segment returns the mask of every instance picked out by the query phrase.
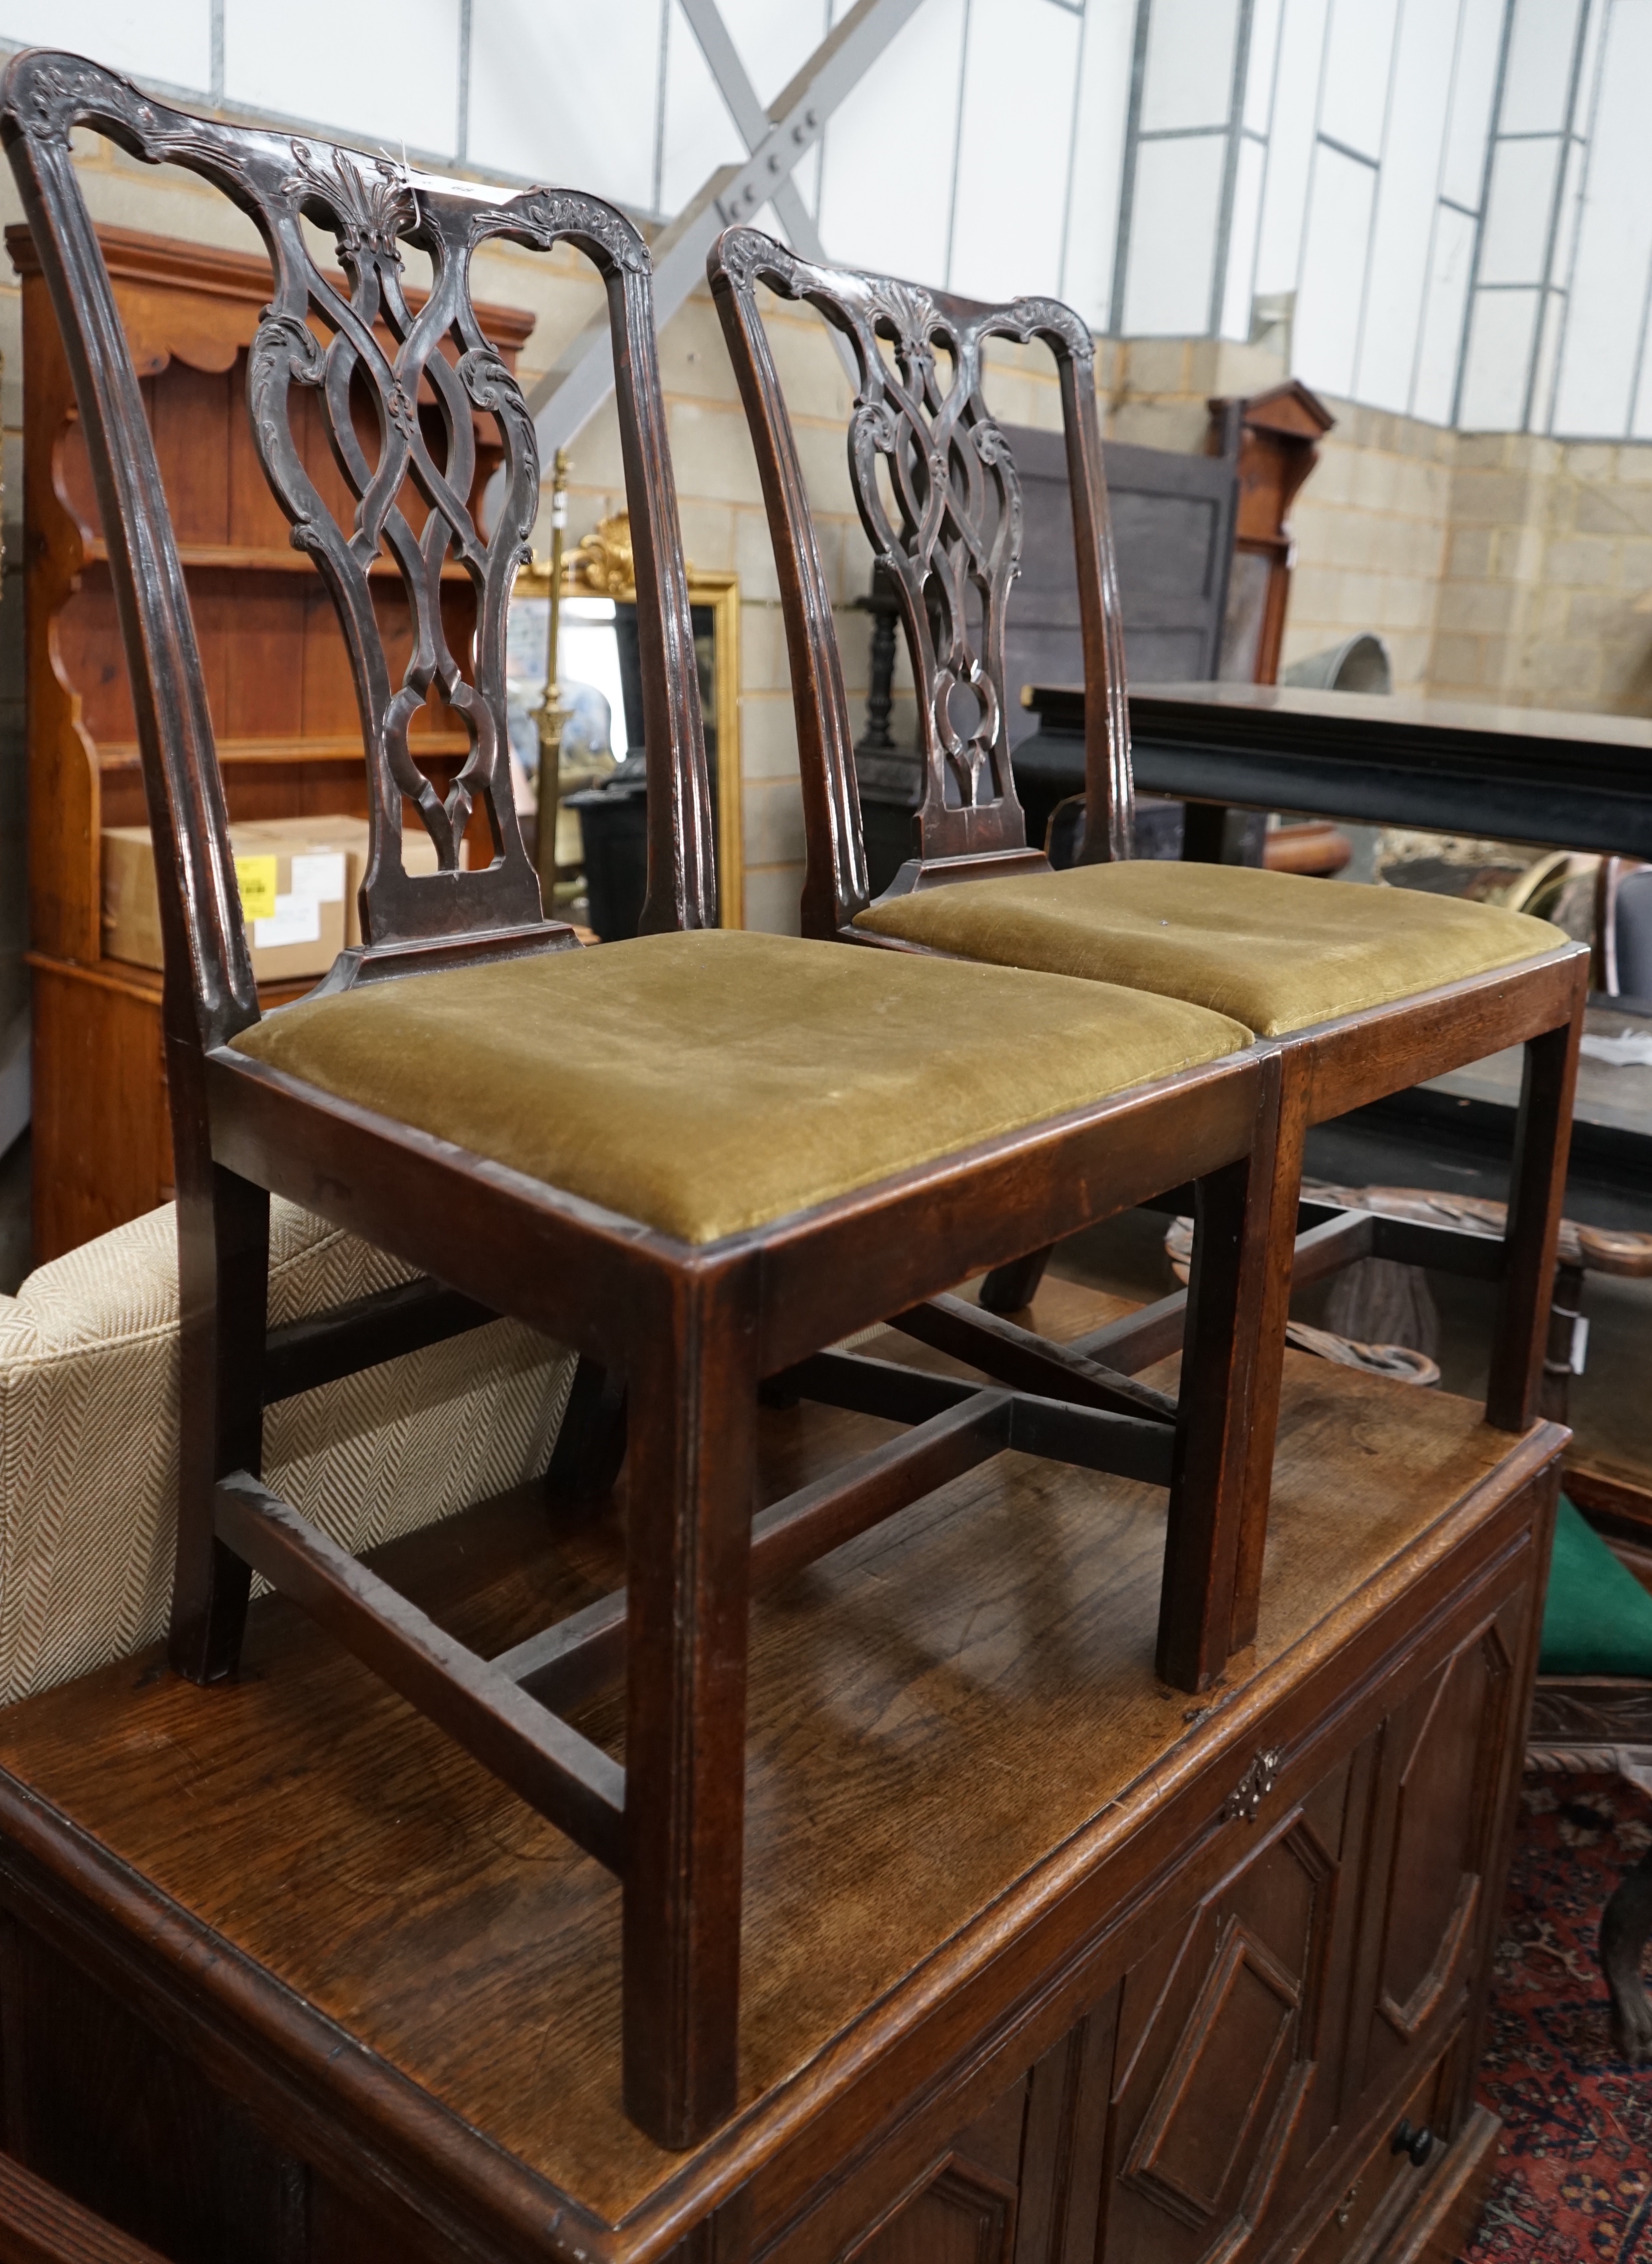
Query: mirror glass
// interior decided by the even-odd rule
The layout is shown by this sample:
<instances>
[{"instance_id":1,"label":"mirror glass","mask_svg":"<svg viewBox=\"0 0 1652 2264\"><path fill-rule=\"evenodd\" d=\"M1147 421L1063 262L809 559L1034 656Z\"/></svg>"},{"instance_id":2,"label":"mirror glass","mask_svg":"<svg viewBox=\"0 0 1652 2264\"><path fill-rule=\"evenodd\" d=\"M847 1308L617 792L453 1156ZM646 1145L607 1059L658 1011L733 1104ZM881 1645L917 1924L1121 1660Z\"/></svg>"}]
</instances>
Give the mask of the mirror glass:
<instances>
[{"instance_id":1,"label":"mirror glass","mask_svg":"<svg viewBox=\"0 0 1652 2264\"><path fill-rule=\"evenodd\" d=\"M646 779L642 751L644 724L636 606L629 587L629 534L622 515L604 524L564 561L558 624L554 876L540 858L548 908L610 941L637 932L646 883ZM738 730L738 584L733 574L702 575L689 568L691 612L714 807L721 925L741 925L742 876ZM519 576L509 620L507 688L513 772L522 811L538 810L549 616L548 570L536 562Z\"/></svg>"}]
</instances>

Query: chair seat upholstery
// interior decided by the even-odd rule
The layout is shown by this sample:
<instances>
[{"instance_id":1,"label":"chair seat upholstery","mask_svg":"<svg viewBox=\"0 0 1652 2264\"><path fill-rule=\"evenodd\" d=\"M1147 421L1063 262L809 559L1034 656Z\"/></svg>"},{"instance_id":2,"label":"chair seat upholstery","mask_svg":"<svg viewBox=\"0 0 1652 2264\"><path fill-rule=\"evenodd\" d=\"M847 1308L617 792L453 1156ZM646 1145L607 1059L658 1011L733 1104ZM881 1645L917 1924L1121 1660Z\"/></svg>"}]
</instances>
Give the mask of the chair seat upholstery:
<instances>
[{"instance_id":1,"label":"chair seat upholstery","mask_svg":"<svg viewBox=\"0 0 1652 2264\"><path fill-rule=\"evenodd\" d=\"M1544 954L1567 940L1549 922L1457 898L1228 866L1144 860L1090 866L1030 877L946 884L884 901L859 914L856 927L947 954L1018 968L1101 980L1192 1002L1238 1020L1259 1036L1275 1037Z\"/></svg>"},{"instance_id":2,"label":"chair seat upholstery","mask_svg":"<svg viewBox=\"0 0 1652 2264\"><path fill-rule=\"evenodd\" d=\"M1245 1047L1250 1034L1234 1021L1173 1000L972 963L732 932L702 930L380 982L278 1011L236 1037L235 1049L316 1086L691 1243L703 1244L806 1208L974 1144Z\"/></svg>"}]
</instances>

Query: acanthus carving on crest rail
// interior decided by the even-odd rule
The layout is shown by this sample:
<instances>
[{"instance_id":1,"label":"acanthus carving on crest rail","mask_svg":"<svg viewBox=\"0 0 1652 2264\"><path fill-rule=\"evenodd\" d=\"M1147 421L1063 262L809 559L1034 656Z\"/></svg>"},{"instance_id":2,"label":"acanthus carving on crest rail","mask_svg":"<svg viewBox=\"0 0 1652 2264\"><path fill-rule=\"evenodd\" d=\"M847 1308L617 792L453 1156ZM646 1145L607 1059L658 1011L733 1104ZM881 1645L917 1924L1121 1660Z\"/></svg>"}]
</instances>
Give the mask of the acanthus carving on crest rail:
<instances>
[{"instance_id":1,"label":"acanthus carving on crest rail","mask_svg":"<svg viewBox=\"0 0 1652 2264\"><path fill-rule=\"evenodd\" d=\"M536 187L512 201L511 232L544 249L562 239L599 248L619 269L638 274L651 274L652 265L648 245L636 229L613 207L579 192Z\"/></svg>"},{"instance_id":2,"label":"acanthus carving on crest rail","mask_svg":"<svg viewBox=\"0 0 1652 2264\"><path fill-rule=\"evenodd\" d=\"M333 147L318 162L308 143L295 140L292 145L295 170L280 185L283 194L297 199L301 209L312 196L335 231L342 257L365 250L399 258L398 240L417 224L417 204L404 169L384 158L373 160L371 168L348 151Z\"/></svg>"}]
</instances>

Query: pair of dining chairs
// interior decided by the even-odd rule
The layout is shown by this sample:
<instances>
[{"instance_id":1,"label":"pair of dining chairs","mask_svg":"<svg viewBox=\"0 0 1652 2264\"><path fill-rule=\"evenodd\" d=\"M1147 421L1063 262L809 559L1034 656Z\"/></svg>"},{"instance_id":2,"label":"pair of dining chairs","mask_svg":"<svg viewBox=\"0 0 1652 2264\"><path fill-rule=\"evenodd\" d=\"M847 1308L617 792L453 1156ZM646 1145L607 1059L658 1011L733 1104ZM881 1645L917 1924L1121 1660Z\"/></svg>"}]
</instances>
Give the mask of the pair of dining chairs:
<instances>
[{"instance_id":1,"label":"pair of dining chairs","mask_svg":"<svg viewBox=\"0 0 1652 2264\"><path fill-rule=\"evenodd\" d=\"M648 250L623 214L575 191L494 194L338 149L174 111L84 59L36 51L7 67L0 121L74 372L136 707L165 938L164 1024L178 1167L183 1440L171 1660L203 1685L235 1673L257 1570L621 1881L623 2089L627 2112L663 2145L692 2144L736 2103L745 1689L750 1596L1007 1447L1163 1486L1169 1498L1158 1672L1189 1691L1207 1687L1254 1626L1304 1122L1316 1107L1520 1039L1533 1054L1511 1223L1495 1421L1528 1421L1556 1212L1581 961L1536 925L1485 925L1482 955L1404 1003L1359 1001L1293 1041L1133 968L1040 967L1024 944L900 929L899 907L986 901L998 889L1123 875L1151 885L1174 868L1103 862L1055 877L1017 840L1003 724L1001 609L1016 547L1013 467L977 401L975 345L998 326L1055 345L1068 413L1092 686L1090 857L1128 846L1128 751L1087 349L1072 316L1048 304L989 314L794 265L749 231L726 239L713 270L758 439L786 597L810 825L805 938L719 930L697 673L654 336ZM372 825L358 946L305 1000L264 1016L250 971L190 599L119 310L71 160L77 127L205 178L259 228L274 284L248 356L249 413L265 476L334 600L358 689ZM499 1312L575 1346L585 1380L621 1379L628 1404L625 1591L488 1660L467 1650L261 1484L263 1404ZM648 888L641 936L593 951L545 911L512 805L504 724L505 613L540 501L533 424L518 386L479 327L468 290L472 255L493 240L583 251L605 281L634 557L648 773ZM761 274L804 288L850 336L862 363L851 454L869 526L886 526L921 658L931 792L915 883L888 906L868 905L831 609L754 293ZM1178 1397L947 1294L973 1274L1028 1273L1061 1237L1158 1196L1197 1214ZM293 1346L266 1330L268 1199L274 1191L417 1263L428 1288L340 1310ZM765 1386L894 1416L904 1435L754 1516L757 1407ZM886 1319L963 1353L981 1385L856 1354L843 1339ZM431 698L464 725L471 751L444 795L413 758L409 721ZM348 526L329 511L293 433L312 401L356 504ZM622 1761L566 1718L579 1697L624 1675ZM368 576L389 560L413 621L411 657L394 662ZM486 533L472 509L480 426L503 451L502 501ZM458 570L475 594L470 649L448 644L441 584ZM409 875L400 855L404 815L435 841L438 871ZM1003 503L989 551L966 501L986 477ZM334 240L343 282L311 258L305 221ZM967 738L953 727L953 688L967 684L979 711ZM404 250L428 257L428 296L409 301ZM898 523L877 519L880 460L900 496ZM879 337L892 337L905 398L897 415ZM958 377L937 389L937 344Z\"/></svg>"}]
</instances>

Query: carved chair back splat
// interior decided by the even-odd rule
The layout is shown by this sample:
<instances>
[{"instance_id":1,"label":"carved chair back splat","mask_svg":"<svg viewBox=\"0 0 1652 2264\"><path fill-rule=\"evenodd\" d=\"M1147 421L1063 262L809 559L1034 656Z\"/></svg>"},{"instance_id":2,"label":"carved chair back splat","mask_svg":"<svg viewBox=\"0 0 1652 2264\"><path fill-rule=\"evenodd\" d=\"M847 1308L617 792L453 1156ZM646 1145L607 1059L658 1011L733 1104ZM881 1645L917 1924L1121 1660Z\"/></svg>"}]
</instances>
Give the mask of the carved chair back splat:
<instances>
[{"instance_id":1,"label":"carved chair back splat","mask_svg":"<svg viewBox=\"0 0 1652 2264\"><path fill-rule=\"evenodd\" d=\"M0 124L65 341L97 487L137 715L165 926L165 1020L178 1178L182 1439L172 1662L201 1684L235 1673L255 1568L622 1883L620 2020L627 2112L661 2144L694 2144L737 2103L748 1595L1011 1447L1169 1487L1160 1665L1193 1688L1219 1675L1230 1650L1244 1409L1269 1255L1252 1201L1278 1111L1275 1056L1177 1023L1137 1086L967 1136L952 1151L697 1243L605 1202L405 1120L382 1083L347 1095L268 1058L301 1022L258 1019L186 585L120 318L70 157L73 129L90 127L142 161L188 166L250 215L270 250L274 291L250 360L250 405L270 484L329 589L354 664L374 824L362 944L293 1015L312 1028L416 1003L436 972L498 961L514 976L636 966L649 943L615 944L589 961L544 911L511 803L503 699L504 610L536 506L538 470L526 403L475 318L468 265L488 240L581 248L606 280L634 562L649 767L649 929L711 927L715 882L696 672L653 329L650 260L634 229L599 200L541 189L505 200L314 142L190 117L79 57L32 52L6 67ZM263 1405L504 1312L567 1344L629 1395L625 1589L492 1659L468 1650L261 1483ZM948 1344L976 1325L944 1289L1154 1194L1170 1170L1196 1181L1216 1230L1196 1244L1181 1416L1162 1393L995 1322L1009 1389L983 1389L829 1349L886 1316ZM425 1269L427 1281L282 1331L267 1329L269 1194L277 1192ZM764 1378L912 1426L837 1476L751 1515L757 1398ZM409 758L408 720L431 696L463 721L471 753L444 797ZM288 408L315 402L356 505L348 526L328 513L293 441ZM388 559L406 585L417 635L405 670L389 666L369 599L368 569ZM747 998L722 970L761 950L765 983L798 943L721 935L695 968L699 998ZM488 531L466 509L474 416L493 419L503 453L502 504ZM554 1709L624 1676L624 1763ZM438 607L442 573L467 576L478 600L474 652L454 650ZM673 994L692 1027L672 1073L698 1092L724 1041ZM399 845L407 809L438 845L437 874L408 874ZM304 222L332 234L346 281L340 288L310 258ZM402 285L403 246L429 258L430 298L415 309ZM882 960L880 1000L910 984L915 961ZM480 870L461 865L460 838L481 824L492 853ZM982 1066L1004 1053L1003 1010L978 1041ZM953 1061L978 1034L960 1008L946 1034ZM560 1043L569 1026L564 987L543 1022Z\"/></svg>"},{"instance_id":2,"label":"carved chair back splat","mask_svg":"<svg viewBox=\"0 0 1652 2264\"><path fill-rule=\"evenodd\" d=\"M1021 487L1012 454L983 396L983 354L991 339L1047 345L1060 376L1087 684L1104 693L1086 704L1086 761L1091 816L1081 856L1090 862L1129 856L1134 815L1119 606L1107 512L1090 331L1068 307L1037 297L990 307L895 280L823 267L797 257L757 231L736 227L720 238L708 268L750 418L787 595L787 633L793 683L809 687L798 703L804 796L822 804L808 836L803 932L825 936L838 933L870 898L851 727L830 593L779 379L757 301L757 286L810 304L849 342L858 376L847 445L851 485L867 539L897 596L915 680L924 785L915 824L917 860L893 886L902 890L931 863L967 864L976 875L1049 869L1041 849L1031 849L1010 769L1004 619L1021 557Z\"/></svg>"}]
</instances>

